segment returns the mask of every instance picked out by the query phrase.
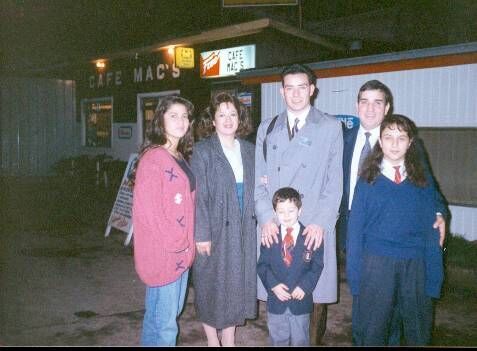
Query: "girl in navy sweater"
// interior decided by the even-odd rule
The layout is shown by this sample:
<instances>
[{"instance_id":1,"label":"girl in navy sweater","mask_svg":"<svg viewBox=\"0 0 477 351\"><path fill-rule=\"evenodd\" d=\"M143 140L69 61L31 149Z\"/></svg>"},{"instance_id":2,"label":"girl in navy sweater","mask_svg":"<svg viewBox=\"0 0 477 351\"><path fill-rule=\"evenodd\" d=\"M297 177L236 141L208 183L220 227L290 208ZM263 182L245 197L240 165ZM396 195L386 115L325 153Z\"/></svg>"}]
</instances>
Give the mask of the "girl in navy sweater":
<instances>
[{"instance_id":1,"label":"girl in navy sweater","mask_svg":"<svg viewBox=\"0 0 477 351\"><path fill-rule=\"evenodd\" d=\"M387 345L392 317L400 316L405 345L425 345L430 342L432 327L432 298L439 298L443 278L442 252L439 243L439 234L433 227L437 209L435 187L428 186L430 182L421 166L415 145L417 137L417 128L411 120L401 115L393 115L386 118L381 125L379 142L375 146L372 153L366 161L356 187L349 222L347 238L347 278L353 298L352 324L354 345Z\"/></svg>"}]
</instances>

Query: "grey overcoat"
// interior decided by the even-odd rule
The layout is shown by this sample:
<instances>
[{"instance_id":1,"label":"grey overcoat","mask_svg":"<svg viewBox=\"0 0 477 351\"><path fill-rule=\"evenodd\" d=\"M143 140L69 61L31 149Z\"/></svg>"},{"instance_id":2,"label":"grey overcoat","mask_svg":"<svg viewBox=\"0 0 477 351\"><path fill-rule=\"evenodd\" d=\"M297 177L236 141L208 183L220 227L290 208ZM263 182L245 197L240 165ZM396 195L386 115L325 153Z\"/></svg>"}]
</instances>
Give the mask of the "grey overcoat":
<instances>
[{"instance_id":1,"label":"grey overcoat","mask_svg":"<svg viewBox=\"0 0 477 351\"><path fill-rule=\"evenodd\" d=\"M256 252L256 221L254 213L254 145L244 140L239 139L244 175L243 214L240 210L236 190L236 183L234 173L223 151L217 135L213 133L211 137L195 144L191 161L191 165L197 181L196 200L196 212L195 241L212 241L211 256L196 255L192 273L195 297L195 305L199 320L218 329L244 324L245 319L255 318L257 305L256 268L257 259Z\"/></svg>"},{"instance_id":2,"label":"grey overcoat","mask_svg":"<svg viewBox=\"0 0 477 351\"><path fill-rule=\"evenodd\" d=\"M305 226L309 224L317 224L324 228L324 268L313 294L314 302L325 303L332 303L337 301L337 282L336 239L335 226L342 194L342 164L343 140L341 123L333 116L325 114L311 106L305 124L290 142L288 135L286 111L280 114L271 133L267 137L267 161L265 162L262 146L266 131L272 118L262 121L257 132L255 163L255 207L258 223L257 230L258 240L257 251L259 255L260 239L260 226L275 217L271 201L274 193L278 188L290 186L294 188L301 194L303 207L300 220ZM260 280L258 280L258 299L266 300L266 292Z\"/></svg>"}]
</instances>

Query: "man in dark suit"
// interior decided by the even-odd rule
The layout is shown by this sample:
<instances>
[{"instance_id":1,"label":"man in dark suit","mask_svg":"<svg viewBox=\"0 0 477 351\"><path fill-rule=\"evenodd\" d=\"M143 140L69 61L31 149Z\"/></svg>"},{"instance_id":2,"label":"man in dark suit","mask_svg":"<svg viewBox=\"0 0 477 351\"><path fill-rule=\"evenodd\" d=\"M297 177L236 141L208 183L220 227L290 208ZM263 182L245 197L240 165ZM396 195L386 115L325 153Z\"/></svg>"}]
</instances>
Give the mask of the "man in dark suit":
<instances>
[{"instance_id":1,"label":"man in dark suit","mask_svg":"<svg viewBox=\"0 0 477 351\"><path fill-rule=\"evenodd\" d=\"M358 176L359 169L362 165L367 154L371 151L378 139L380 130L381 123L387 114L392 114L393 110L393 97L389 88L384 84L377 80L370 80L363 85L359 91L356 107L360 122L359 126L344 130L343 163L343 194L340 207L340 215L337 226L338 234L338 248L341 255L346 249L346 235L349 211L351 208L354 190ZM438 199L440 210L436 216L436 221L433 228L439 228L440 236L440 243L442 247L445 237L445 218L448 214L444 197ZM425 171L430 173L430 168L421 142L418 143Z\"/></svg>"},{"instance_id":2,"label":"man in dark suit","mask_svg":"<svg viewBox=\"0 0 477 351\"><path fill-rule=\"evenodd\" d=\"M359 126L344 130L343 136L344 140L343 153L343 194L340 207L340 214L337 225L338 241L338 248L340 256L344 258L344 253L346 249L346 236L349 213L352 204L355 186L362 166L367 155L371 152L379 137L381 124L386 115L393 113L393 97L389 88L384 84L377 80L370 80L363 85L359 90L356 107L360 122ZM445 237L445 218L448 213L444 199L441 195L437 200L439 204L439 212L436 213L436 220L434 224L434 228L439 228L440 236L440 244L442 247ZM417 146L420 153L424 168L427 173L431 174L430 167L427 160L422 143L418 140ZM394 335L391 339L393 344L399 345L399 326L397 324L391 328ZM435 187L435 182L431 175L431 177Z\"/></svg>"}]
</instances>

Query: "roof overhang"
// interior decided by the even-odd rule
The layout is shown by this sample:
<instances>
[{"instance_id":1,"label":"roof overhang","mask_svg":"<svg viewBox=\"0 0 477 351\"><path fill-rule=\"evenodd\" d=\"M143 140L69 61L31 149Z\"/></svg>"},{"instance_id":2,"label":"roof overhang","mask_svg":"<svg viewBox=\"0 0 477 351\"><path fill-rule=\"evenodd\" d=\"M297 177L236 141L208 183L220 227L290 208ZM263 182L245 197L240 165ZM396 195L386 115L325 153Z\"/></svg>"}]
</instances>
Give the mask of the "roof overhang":
<instances>
[{"instance_id":1,"label":"roof overhang","mask_svg":"<svg viewBox=\"0 0 477 351\"><path fill-rule=\"evenodd\" d=\"M412 50L390 53L334 60L310 63L307 65L321 78L396 71L410 69L417 69L477 63L477 42L466 43ZM280 81L283 67L272 67L268 68L243 70L237 73L237 78L241 80L244 84L255 84Z\"/></svg>"},{"instance_id":2,"label":"roof overhang","mask_svg":"<svg viewBox=\"0 0 477 351\"><path fill-rule=\"evenodd\" d=\"M189 46L229 39L252 35L259 33L267 29L273 29L286 34L294 36L323 47L329 50L336 51L342 51L346 50L345 46L330 41L323 37L297 28L288 24L267 18L256 20L222 27L208 30L199 33L169 39L147 46L120 51L91 58L87 58L73 62L66 62L45 66L27 71L34 73L45 72L57 69L63 69L69 66L76 65L80 65L86 62L90 62L95 63L99 61L106 61L148 54L178 46Z\"/></svg>"},{"instance_id":3,"label":"roof overhang","mask_svg":"<svg viewBox=\"0 0 477 351\"><path fill-rule=\"evenodd\" d=\"M200 44L235 38L259 33L269 28L294 36L313 43L334 51L343 51L347 49L343 46L332 42L318 35L305 31L284 23L267 18L236 24L209 30L200 33L167 40L151 45L143 47L115 53L101 57L104 60L110 60L147 53L155 52L177 46L189 46ZM97 61L99 58L95 58L90 61Z\"/></svg>"}]
</instances>

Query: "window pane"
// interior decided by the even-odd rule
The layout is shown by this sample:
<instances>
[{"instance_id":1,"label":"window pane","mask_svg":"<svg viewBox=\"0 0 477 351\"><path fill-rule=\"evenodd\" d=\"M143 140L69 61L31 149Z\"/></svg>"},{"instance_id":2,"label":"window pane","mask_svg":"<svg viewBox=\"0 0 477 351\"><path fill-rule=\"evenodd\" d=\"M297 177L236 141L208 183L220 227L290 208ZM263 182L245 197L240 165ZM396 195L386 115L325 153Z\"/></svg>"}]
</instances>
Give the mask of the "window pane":
<instances>
[{"instance_id":1,"label":"window pane","mask_svg":"<svg viewBox=\"0 0 477 351\"><path fill-rule=\"evenodd\" d=\"M85 137L86 135L85 145L92 147L111 147L111 132L112 110L112 106L111 101L87 101L84 106L85 116Z\"/></svg>"}]
</instances>

